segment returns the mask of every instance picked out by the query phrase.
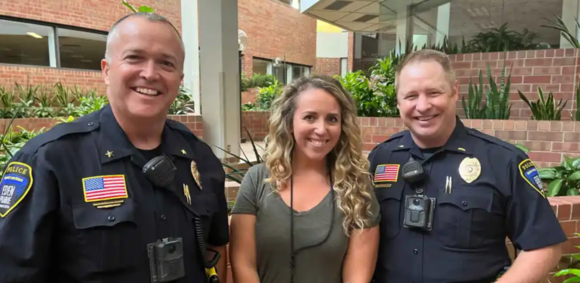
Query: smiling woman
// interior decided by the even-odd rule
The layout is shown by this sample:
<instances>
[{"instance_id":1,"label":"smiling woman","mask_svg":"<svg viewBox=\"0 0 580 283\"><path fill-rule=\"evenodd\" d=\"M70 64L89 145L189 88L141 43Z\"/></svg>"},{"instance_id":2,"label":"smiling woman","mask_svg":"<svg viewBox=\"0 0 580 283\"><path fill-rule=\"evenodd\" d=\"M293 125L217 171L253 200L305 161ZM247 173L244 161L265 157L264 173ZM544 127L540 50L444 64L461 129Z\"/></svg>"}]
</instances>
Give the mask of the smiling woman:
<instances>
[{"instance_id":1,"label":"smiling woman","mask_svg":"<svg viewBox=\"0 0 580 283\"><path fill-rule=\"evenodd\" d=\"M263 164L252 167L244 177L232 212L231 231L231 258L234 281L251 283L322 282L336 283L343 282L369 282L373 273L379 234L377 226L380 220L377 201L371 187L367 161L362 154L363 143L359 133L354 102L338 81L329 76L300 77L284 89L282 94L274 101L269 126L269 137Z\"/></svg>"}]
</instances>

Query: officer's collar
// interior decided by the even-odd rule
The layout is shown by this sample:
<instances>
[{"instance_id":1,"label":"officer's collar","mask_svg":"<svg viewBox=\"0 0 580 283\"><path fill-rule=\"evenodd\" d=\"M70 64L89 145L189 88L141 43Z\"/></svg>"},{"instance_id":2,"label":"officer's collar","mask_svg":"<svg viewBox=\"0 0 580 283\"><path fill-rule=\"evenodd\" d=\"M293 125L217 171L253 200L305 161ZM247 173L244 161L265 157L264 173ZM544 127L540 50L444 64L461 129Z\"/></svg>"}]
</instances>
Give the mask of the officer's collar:
<instances>
[{"instance_id":1,"label":"officer's collar","mask_svg":"<svg viewBox=\"0 0 580 283\"><path fill-rule=\"evenodd\" d=\"M139 166L143 166L146 162L136 147L132 144L123 130L118 123L109 104L101 111L100 118L100 122L101 128L98 142L99 146L99 155L102 164L117 160L131 155L131 160ZM177 157L193 159L193 152L183 136L176 131L171 129L170 124L175 122L168 119L165 123L162 134L161 151L172 160Z\"/></svg>"},{"instance_id":2,"label":"officer's collar","mask_svg":"<svg viewBox=\"0 0 580 283\"><path fill-rule=\"evenodd\" d=\"M448 140L445 145L442 146L440 150L450 151L470 155L472 154L472 144L468 143L468 139L463 138L467 135L467 129L459 118L460 117L456 116L456 125L452 134ZM399 144L395 150L396 151L401 151L408 150L413 156L418 157L422 159L423 155L420 148L415 143L410 132L407 132L400 140Z\"/></svg>"}]
</instances>

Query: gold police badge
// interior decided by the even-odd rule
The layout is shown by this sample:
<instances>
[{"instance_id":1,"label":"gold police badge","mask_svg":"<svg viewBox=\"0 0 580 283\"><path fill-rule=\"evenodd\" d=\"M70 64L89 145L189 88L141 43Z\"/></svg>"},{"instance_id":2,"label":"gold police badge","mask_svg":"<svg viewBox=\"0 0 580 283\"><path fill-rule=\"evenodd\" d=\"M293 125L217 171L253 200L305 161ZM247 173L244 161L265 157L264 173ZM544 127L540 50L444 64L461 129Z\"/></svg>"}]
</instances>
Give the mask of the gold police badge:
<instances>
[{"instance_id":1,"label":"gold police badge","mask_svg":"<svg viewBox=\"0 0 580 283\"><path fill-rule=\"evenodd\" d=\"M476 158L471 158L467 157L463 159L463 160L460 164L459 168L459 172L460 176L465 182L470 183L477 179L479 176L481 172L481 165L478 159Z\"/></svg>"},{"instance_id":2,"label":"gold police badge","mask_svg":"<svg viewBox=\"0 0 580 283\"><path fill-rule=\"evenodd\" d=\"M192 175L199 189L202 190L202 184L199 171L198 171L196 162L193 159L190 167Z\"/></svg>"}]
</instances>

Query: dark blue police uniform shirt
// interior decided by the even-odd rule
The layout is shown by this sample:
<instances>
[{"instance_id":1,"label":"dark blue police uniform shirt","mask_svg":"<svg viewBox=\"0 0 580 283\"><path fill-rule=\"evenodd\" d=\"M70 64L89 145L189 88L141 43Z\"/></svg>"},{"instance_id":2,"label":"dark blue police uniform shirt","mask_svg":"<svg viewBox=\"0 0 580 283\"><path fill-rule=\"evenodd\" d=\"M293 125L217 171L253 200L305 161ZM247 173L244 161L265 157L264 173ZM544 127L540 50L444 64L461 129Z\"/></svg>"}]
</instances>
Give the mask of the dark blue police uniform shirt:
<instances>
[{"instance_id":1,"label":"dark blue police uniform shirt","mask_svg":"<svg viewBox=\"0 0 580 283\"><path fill-rule=\"evenodd\" d=\"M227 208L224 190L225 174L219 161L208 146L199 140L182 124L169 120L165 123L160 151L171 159L177 169L173 190L154 187L142 173L142 167L147 161L129 141L113 116L110 106L69 123L59 124L28 142L10 161L0 187L0 193L4 193L4 204L0 203L0 282L40 283L105 282L109 283L150 282L147 244L166 237L179 237L183 238L185 277L173 282L180 283L203 283L205 276L193 224L194 212L201 218L207 243L214 246L222 246L229 242ZM192 161L196 162L201 178L201 189L197 185L191 170ZM104 200L107 196L118 199ZM2 190L7 187L15 190Z\"/></svg>"},{"instance_id":2,"label":"dark blue police uniform shirt","mask_svg":"<svg viewBox=\"0 0 580 283\"><path fill-rule=\"evenodd\" d=\"M427 158L415 144L409 132L405 131L392 136L389 140L375 147L369 155L370 170L374 177L375 191L381 206L381 238L379 248L379 256L375 273L375 282L418 283L484 282L493 282L500 271L511 263L506 246L506 236L510 238L519 250L532 250L563 242L567 239L549 203L543 194L536 169L525 153L513 145L465 126L456 117L457 125L449 141L439 150ZM432 232L411 230L403 226L405 195L414 195L416 190L402 179L401 169L411 156L423 164L429 177L423 191L425 195L436 198Z\"/></svg>"}]
</instances>

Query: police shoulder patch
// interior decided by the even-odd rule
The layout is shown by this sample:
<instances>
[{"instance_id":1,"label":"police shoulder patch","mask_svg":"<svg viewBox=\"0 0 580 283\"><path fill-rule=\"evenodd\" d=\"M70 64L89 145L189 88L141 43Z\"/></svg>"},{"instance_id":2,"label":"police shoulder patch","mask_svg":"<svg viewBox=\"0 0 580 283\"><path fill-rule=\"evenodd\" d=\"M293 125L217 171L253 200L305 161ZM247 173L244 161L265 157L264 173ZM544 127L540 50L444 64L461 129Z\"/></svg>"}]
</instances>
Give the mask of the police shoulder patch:
<instances>
[{"instance_id":1,"label":"police shoulder patch","mask_svg":"<svg viewBox=\"0 0 580 283\"><path fill-rule=\"evenodd\" d=\"M521 177L534 189L544 197L543 189L543 185L541 180L537 169L533 163L530 159L524 159L518 166Z\"/></svg>"},{"instance_id":2,"label":"police shoulder patch","mask_svg":"<svg viewBox=\"0 0 580 283\"><path fill-rule=\"evenodd\" d=\"M28 193L33 184L32 169L29 165L21 162L12 161L8 164L0 182L0 217L4 218L13 210L18 206Z\"/></svg>"}]
</instances>

